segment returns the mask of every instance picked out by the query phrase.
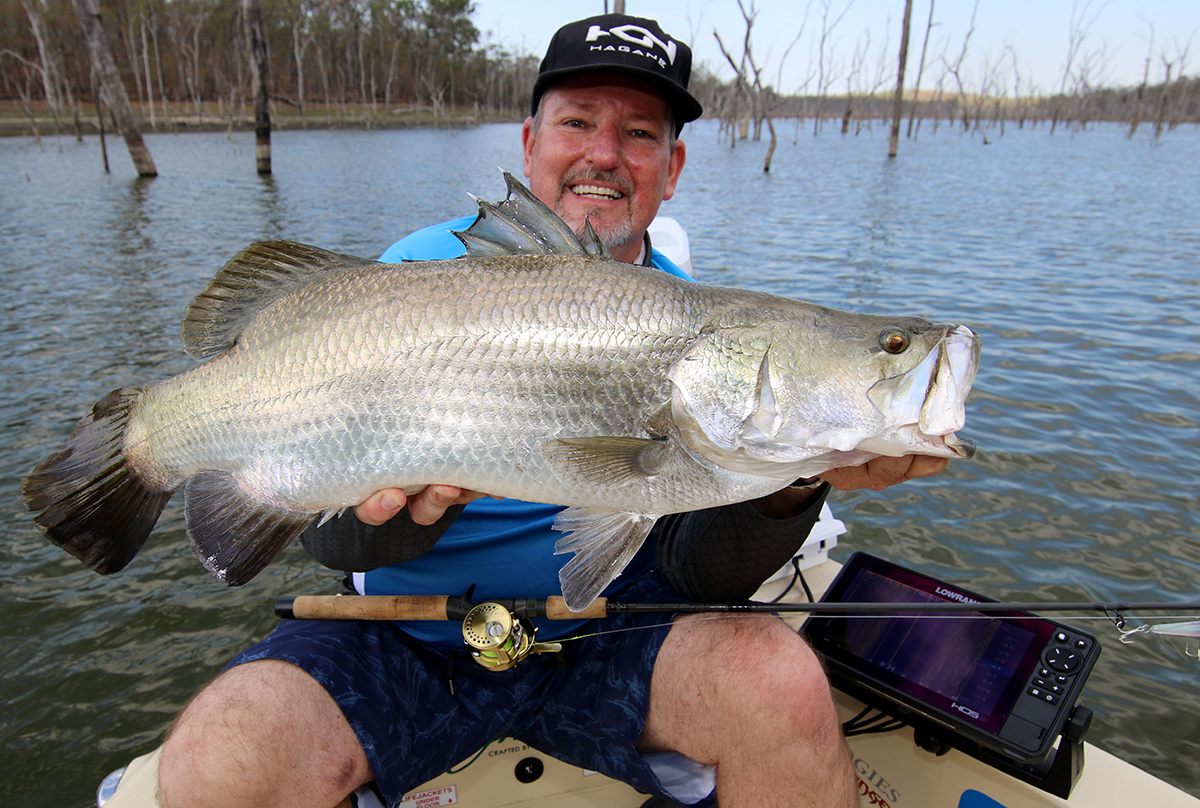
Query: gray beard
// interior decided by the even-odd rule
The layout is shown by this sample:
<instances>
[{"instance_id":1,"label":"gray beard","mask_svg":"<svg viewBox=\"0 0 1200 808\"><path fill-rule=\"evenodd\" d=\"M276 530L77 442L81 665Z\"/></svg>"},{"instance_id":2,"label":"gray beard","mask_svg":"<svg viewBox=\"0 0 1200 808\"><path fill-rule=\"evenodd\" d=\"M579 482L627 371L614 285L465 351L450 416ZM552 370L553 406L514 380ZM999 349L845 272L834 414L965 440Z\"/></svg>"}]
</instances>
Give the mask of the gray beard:
<instances>
[{"instance_id":1,"label":"gray beard","mask_svg":"<svg viewBox=\"0 0 1200 808\"><path fill-rule=\"evenodd\" d=\"M627 218L612 224L597 226L597 220L590 218L592 212L577 229L577 235L582 239L586 230L586 223L590 221L593 229L604 245L610 250L627 244L633 239L632 222Z\"/></svg>"}]
</instances>

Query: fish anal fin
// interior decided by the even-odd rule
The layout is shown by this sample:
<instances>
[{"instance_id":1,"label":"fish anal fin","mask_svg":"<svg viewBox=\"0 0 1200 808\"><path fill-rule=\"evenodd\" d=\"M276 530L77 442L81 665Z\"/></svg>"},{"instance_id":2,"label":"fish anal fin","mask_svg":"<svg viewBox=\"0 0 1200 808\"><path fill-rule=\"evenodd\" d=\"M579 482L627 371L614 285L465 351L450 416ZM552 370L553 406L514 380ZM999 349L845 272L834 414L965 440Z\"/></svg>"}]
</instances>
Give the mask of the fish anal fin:
<instances>
[{"instance_id":1,"label":"fish anal fin","mask_svg":"<svg viewBox=\"0 0 1200 808\"><path fill-rule=\"evenodd\" d=\"M658 517L653 515L640 514L597 508L570 508L559 513L553 525L553 529L569 533L556 543L555 554L572 552L576 555L560 570L559 577L565 602L570 610L578 612L586 608L627 565L637 553Z\"/></svg>"},{"instance_id":2,"label":"fish anal fin","mask_svg":"<svg viewBox=\"0 0 1200 808\"><path fill-rule=\"evenodd\" d=\"M185 484L185 515L187 536L193 550L202 563L217 579L230 586L240 586L254 577L316 520L318 514L285 510L254 499L241 488L231 473L220 471L199 471Z\"/></svg>"},{"instance_id":3,"label":"fish anal fin","mask_svg":"<svg viewBox=\"0 0 1200 808\"><path fill-rule=\"evenodd\" d=\"M573 483L582 484L606 483L620 485L634 483L656 475L664 468L672 453L670 442L644 438L616 436L553 439L542 446L543 458L562 476Z\"/></svg>"},{"instance_id":4,"label":"fish anal fin","mask_svg":"<svg viewBox=\"0 0 1200 808\"><path fill-rule=\"evenodd\" d=\"M202 292L193 299L186 311L181 327L181 338L186 352L194 358L203 359L222 353L232 347L247 322L279 296L295 288L297 284L329 270L369 266L379 263L372 260L338 253L307 245L284 241L255 243L244 249L227 262Z\"/></svg>"}]
</instances>

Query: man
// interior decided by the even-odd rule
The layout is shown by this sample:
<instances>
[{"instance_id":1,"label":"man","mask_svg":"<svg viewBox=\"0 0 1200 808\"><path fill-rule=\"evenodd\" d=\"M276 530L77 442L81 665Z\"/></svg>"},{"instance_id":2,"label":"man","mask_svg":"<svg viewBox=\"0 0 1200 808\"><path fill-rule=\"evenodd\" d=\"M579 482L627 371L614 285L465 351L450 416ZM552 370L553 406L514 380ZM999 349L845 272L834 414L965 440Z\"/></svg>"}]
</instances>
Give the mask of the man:
<instances>
[{"instance_id":1,"label":"man","mask_svg":"<svg viewBox=\"0 0 1200 808\"><path fill-rule=\"evenodd\" d=\"M187 706L166 742L160 766L160 798L165 806L335 806L372 779L390 804L498 735L515 736L547 752L625 780L644 791L688 803L719 801L723 808L816 805L846 807L857 803L857 791L827 683L816 657L792 630L773 616L682 618L664 627L660 618L621 616L605 627L638 628L570 642L565 667L550 657L534 657L502 673L483 670L454 650L453 625L291 621L239 658ZM532 191L580 233L589 221L616 259L679 272L649 245L645 232L662 202L672 196L687 156L678 131L702 111L687 90L691 52L648 20L608 14L564 26L552 40L534 91L533 113L522 129L526 173ZM305 545L325 564L355 570L387 564L353 577L362 594L456 594L478 583L477 599L553 595L563 557L552 555L554 506L484 499L480 493L435 484L410 499L398 490L377 492L350 515L305 535ZM604 593L649 602L683 594L696 599L746 597L793 553L811 526L829 485L817 480L798 484L759 501L662 519L640 554ZM839 488L880 487L941 471L946 461L929 458L883 458L862 467L831 471L821 477ZM459 254L442 225L400 241L383 258L441 258Z\"/></svg>"}]
</instances>

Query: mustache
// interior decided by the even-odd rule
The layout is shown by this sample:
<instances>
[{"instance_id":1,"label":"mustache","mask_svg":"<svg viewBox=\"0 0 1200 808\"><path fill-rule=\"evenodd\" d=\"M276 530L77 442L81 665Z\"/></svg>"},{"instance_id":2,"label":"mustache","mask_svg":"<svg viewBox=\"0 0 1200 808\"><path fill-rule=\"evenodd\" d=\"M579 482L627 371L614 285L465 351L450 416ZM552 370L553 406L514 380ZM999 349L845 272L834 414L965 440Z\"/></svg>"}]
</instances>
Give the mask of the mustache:
<instances>
[{"instance_id":1,"label":"mustache","mask_svg":"<svg viewBox=\"0 0 1200 808\"><path fill-rule=\"evenodd\" d=\"M573 185L584 184L602 184L611 186L626 196L631 196L633 192L633 186L627 179L612 171L608 171L591 168L581 168L573 171L564 176L560 183L560 192Z\"/></svg>"}]
</instances>

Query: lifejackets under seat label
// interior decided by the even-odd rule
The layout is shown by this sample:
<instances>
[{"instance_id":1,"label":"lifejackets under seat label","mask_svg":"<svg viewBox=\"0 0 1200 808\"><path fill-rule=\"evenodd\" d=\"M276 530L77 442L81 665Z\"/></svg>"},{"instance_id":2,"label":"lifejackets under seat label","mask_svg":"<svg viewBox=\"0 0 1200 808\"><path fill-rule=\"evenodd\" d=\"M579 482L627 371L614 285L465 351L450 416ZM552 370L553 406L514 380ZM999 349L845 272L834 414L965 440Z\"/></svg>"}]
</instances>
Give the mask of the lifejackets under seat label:
<instances>
[{"instance_id":1,"label":"lifejackets under seat label","mask_svg":"<svg viewBox=\"0 0 1200 808\"><path fill-rule=\"evenodd\" d=\"M404 796L401 802L402 808L435 808L457 804L457 794L455 785L449 785L423 791L411 793Z\"/></svg>"}]
</instances>

